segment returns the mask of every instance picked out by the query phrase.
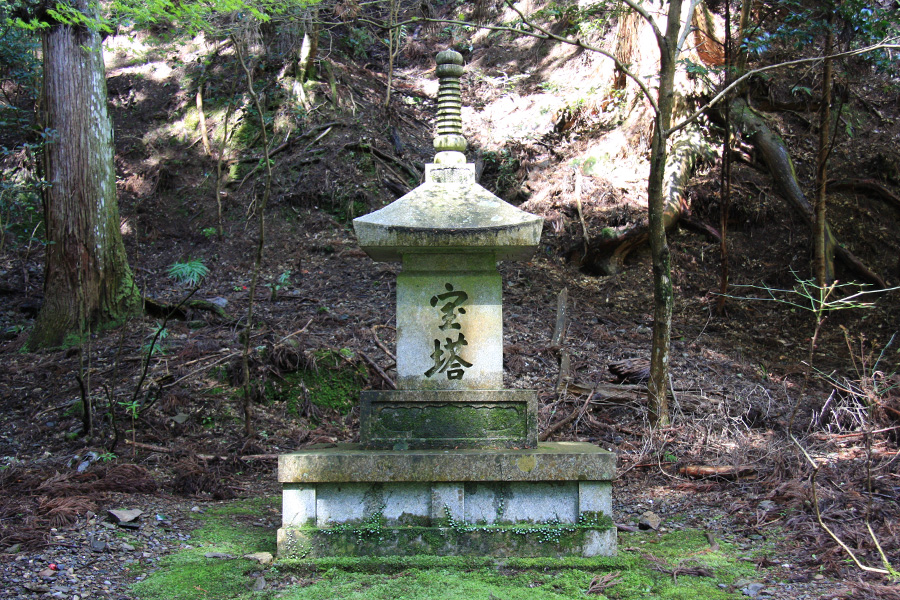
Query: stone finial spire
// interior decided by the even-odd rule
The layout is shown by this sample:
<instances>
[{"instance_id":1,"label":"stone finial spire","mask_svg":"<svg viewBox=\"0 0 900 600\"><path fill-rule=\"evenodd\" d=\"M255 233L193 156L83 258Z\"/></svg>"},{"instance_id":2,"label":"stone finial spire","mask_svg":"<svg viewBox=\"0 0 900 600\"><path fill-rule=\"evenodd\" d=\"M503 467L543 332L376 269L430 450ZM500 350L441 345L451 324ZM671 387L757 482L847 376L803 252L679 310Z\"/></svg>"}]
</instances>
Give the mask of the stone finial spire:
<instances>
[{"instance_id":1,"label":"stone finial spire","mask_svg":"<svg viewBox=\"0 0 900 600\"><path fill-rule=\"evenodd\" d=\"M467 145L466 141L462 134L460 78L464 74L463 58L460 53L450 50L446 50L437 54L436 59L437 66L436 70L439 80L437 128L437 135L434 140L433 145L438 152L433 161L437 164L458 164L465 163L465 157L463 153Z\"/></svg>"}]
</instances>

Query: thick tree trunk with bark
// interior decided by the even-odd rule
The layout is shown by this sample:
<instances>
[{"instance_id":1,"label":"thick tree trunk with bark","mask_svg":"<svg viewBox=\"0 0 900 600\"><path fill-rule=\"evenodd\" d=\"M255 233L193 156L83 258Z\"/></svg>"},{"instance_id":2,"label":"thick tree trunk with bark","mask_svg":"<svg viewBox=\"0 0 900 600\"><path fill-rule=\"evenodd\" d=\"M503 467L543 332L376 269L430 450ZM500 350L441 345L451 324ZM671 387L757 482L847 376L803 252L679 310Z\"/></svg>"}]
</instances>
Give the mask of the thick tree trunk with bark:
<instances>
[{"instance_id":1,"label":"thick tree trunk with bark","mask_svg":"<svg viewBox=\"0 0 900 600\"><path fill-rule=\"evenodd\" d=\"M31 349L58 346L71 334L82 335L89 329L120 322L139 308L139 295L129 269L121 235L116 196L112 127L108 113L105 72L98 34L83 28L55 24L46 31L43 38L44 84L44 125L55 132L55 139L45 147L44 172L50 186L43 195L47 245L43 304L28 344ZM84 12L89 11L87 0L77 0L76 6Z\"/></svg>"}]
</instances>

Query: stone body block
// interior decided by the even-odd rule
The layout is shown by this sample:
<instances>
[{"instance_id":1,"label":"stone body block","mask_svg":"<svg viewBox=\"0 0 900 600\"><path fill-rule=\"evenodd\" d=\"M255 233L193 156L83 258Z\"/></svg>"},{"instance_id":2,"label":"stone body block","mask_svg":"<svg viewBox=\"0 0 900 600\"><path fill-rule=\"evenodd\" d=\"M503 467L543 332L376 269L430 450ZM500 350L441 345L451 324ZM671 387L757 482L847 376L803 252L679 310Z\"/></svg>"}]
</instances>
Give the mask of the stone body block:
<instances>
[{"instance_id":1,"label":"stone body block","mask_svg":"<svg viewBox=\"0 0 900 600\"><path fill-rule=\"evenodd\" d=\"M563 482L518 482L506 483L490 482L465 484L465 521L471 523L483 523L491 525L501 523L538 523L550 521L558 521L562 523L577 523L579 515L578 508L579 502L577 482L565 481Z\"/></svg>"},{"instance_id":2,"label":"stone body block","mask_svg":"<svg viewBox=\"0 0 900 600\"><path fill-rule=\"evenodd\" d=\"M501 280L492 255L459 255L455 257L433 257L427 270L417 270L421 261L404 259L404 269L397 277L397 358L398 388L403 389L435 389L439 390L472 389L488 390L503 388Z\"/></svg>"},{"instance_id":3,"label":"stone body block","mask_svg":"<svg viewBox=\"0 0 900 600\"><path fill-rule=\"evenodd\" d=\"M366 391L361 394L361 444L369 449L492 448L534 448L537 444L536 426L537 394L530 390L489 390L467 391L456 390L428 391L395 390L391 391Z\"/></svg>"},{"instance_id":4,"label":"stone body block","mask_svg":"<svg viewBox=\"0 0 900 600\"><path fill-rule=\"evenodd\" d=\"M340 484L320 484L316 486L316 527L328 527L337 523L360 522L373 514L380 514L386 521L395 525L419 525L430 522L432 493L431 486L424 483L401 483L391 484L344 483Z\"/></svg>"},{"instance_id":5,"label":"stone body block","mask_svg":"<svg viewBox=\"0 0 900 600\"><path fill-rule=\"evenodd\" d=\"M443 519L450 518L461 521L465 520L465 510L464 506L465 494L465 489L463 483L438 483L436 482L431 484L432 492L430 517L433 523L439 523Z\"/></svg>"},{"instance_id":6,"label":"stone body block","mask_svg":"<svg viewBox=\"0 0 900 600\"><path fill-rule=\"evenodd\" d=\"M283 516L282 527L298 527L315 525L317 521L316 514L316 489L315 485L288 483L283 486L282 509Z\"/></svg>"}]
</instances>

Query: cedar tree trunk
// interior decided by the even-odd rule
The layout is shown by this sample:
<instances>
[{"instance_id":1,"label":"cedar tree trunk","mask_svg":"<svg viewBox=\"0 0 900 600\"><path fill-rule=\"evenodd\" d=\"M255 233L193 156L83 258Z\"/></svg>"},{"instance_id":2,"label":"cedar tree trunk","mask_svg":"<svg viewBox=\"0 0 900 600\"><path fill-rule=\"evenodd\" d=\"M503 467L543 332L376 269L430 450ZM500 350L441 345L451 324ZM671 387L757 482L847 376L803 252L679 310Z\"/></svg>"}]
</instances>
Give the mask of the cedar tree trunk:
<instances>
[{"instance_id":1,"label":"cedar tree trunk","mask_svg":"<svg viewBox=\"0 0 900 600\"><path fill-rule=\"evenodd\" d=\"M112 126L107 110L107 90L99 34L84 28L56 23L52 25L43 35L44 125L55 132L55 140L44 148L44 173L50 185L43 198L47 241L43 304L28 344L31 349L60 346L72 333L80 337L89 329L114 324L135 313L139 306L139 296L127 260L122 240L116 197ZM76 0L75 6L86 13L89 9L87 0Z\"/></svg>"}]
</instances>

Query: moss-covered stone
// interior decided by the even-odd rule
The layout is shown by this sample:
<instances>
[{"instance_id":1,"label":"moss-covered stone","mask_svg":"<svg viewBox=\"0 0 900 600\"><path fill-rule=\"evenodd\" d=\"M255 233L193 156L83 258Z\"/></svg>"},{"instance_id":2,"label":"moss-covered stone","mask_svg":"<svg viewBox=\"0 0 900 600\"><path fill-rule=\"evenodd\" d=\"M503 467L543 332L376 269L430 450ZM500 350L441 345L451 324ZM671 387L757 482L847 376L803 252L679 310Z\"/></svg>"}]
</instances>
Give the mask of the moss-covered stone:
<instances>
[{"instance_id":1,"label":"moss-covered stone","mask_svg":"<svg viewBox=\"0 0 900 600\"><path fill-rule=\"evenodd\" d=\"M615 529L608 517L591 523L566 524L562 523L497 525L473 525L456 523L451 527L396 527L348 525L334 528L283 528L278 531L279 558L289 558L333 556L413 556L423 554L442 556L557 557L577 555L596 556L597 536L603 538L601 546L615 549Z\"/></svg>"},{"instance_id":2,"label":"moss-covered stone","mask_svg":"<svg viewBox=\"0 0 900 600\"><path fill-rule=\"evenodd\" d=\"M381 392L363 392L361 396L361 440L366 448L377 449L480 448L524 448L536 446L536 394L529 390L473 390L469 391L431 390L402 390Z\"/></svg>"},{"instance_id":3,"label":"moss-covered stone","mask_svg":"<svg viewBox=\"0 0 900 600\"><path fill-rule=\"evenodd\" d=\"M342 444L329 448L314 448L280 456L278 476L281 483L334 482L393 482L416 481L431 482L452 481L611 481L615 475L615 455L589 443L571 442L541 443L535 449L506 450L472 449L449 452L437 450L395 451L365 451L357 444Z\"/></svg>"}]
</instances>

